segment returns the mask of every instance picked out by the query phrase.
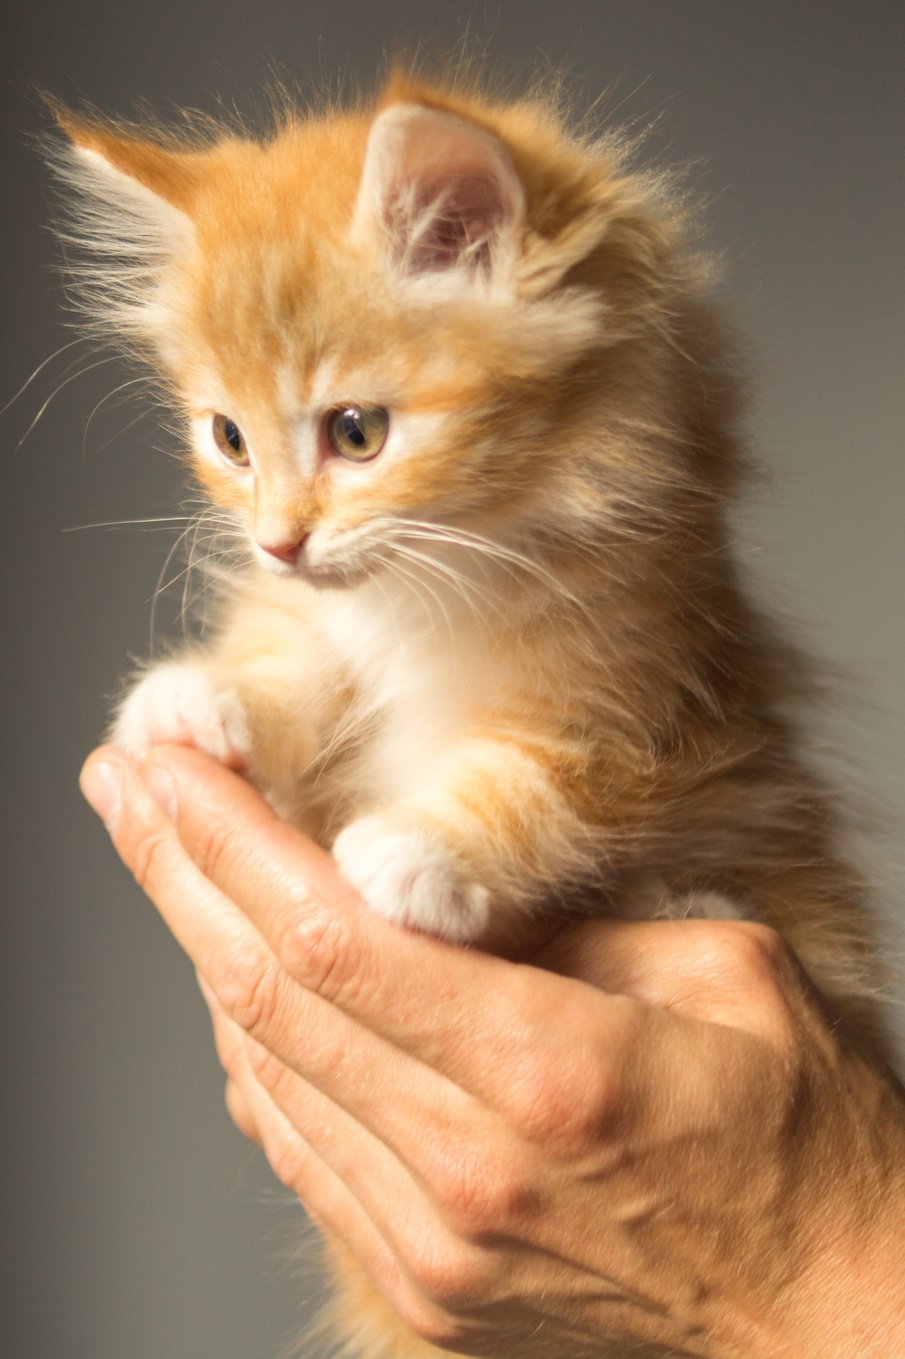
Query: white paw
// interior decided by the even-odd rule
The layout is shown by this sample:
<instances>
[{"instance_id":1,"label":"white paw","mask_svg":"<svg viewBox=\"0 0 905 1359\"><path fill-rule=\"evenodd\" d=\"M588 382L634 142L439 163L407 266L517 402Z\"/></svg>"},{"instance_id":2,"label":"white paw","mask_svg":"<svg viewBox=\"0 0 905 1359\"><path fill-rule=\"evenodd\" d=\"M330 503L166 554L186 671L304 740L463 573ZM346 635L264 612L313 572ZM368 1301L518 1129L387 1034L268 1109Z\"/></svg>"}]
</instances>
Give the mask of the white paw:
<instances>
[{"instance_id":1,"label":"white paw","mask_svg":"<svg viewBox=\"0 0 905 1359\"><path fill-rule=\"evenodd\" d=\"M136 756L143 756L153 744L168 741L194 745L227 765L241 767L247 763L251 752L251 740L246 712L237 691L229 688L218 688L205 666L186 662L171 662L152 669L124 701L111 730L111 740Z\"/></svg>"},{"instance_id":2,"label":"white paw","mask_svg":"<svg viewBox=\"0 0 905 1359\"><path fill-rule=\"evenodd\" d=\"M439 839L424 833L401 831L377 816L354 821L340 833L333 845L333 854L342 872L377 914L402 924L460 943L475 941L485 932L489 916L489 891L467 877Z\"/></svg>"}]
</instances>

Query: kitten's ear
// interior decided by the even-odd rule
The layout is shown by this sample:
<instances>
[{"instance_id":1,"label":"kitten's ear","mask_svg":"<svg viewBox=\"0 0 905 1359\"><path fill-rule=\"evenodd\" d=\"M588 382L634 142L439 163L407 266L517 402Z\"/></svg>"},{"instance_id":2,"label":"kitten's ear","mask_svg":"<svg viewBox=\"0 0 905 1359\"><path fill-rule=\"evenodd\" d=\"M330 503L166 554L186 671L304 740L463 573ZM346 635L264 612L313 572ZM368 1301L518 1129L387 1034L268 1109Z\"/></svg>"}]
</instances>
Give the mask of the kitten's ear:
<instances>
[{"instance_id":1,"label":"kitten's ear","mask_svg":"<svg viewBox=\"0 0 905 1359\"><path fill-rule=\"evenodd\" d=\"M159 279L170 262L185 255L196 241L192 213L200 181L202 154L137 136L130 130L72 113L48 99L57 123L68 139L67 144L46 142L48 159L66 191L61 203L59 223L66 246L72 292L86 314L104 330L127 335L146 335L154 329Z\"/></svg>"},{"instance_id":2,"label":"kitten's ear","mask_svg":"<svg viewBox=\"0 0 905 1359\"><path fill-rule=\"evenodd\" d=\"M377 115L371 127L352 227L352 239L363 240L377 231L388 242L398 265L409 275L420 275L447 271L500 273L513 257L524 210L524 192L507 150L496 137L463 117L420 104L394 104Z\"/></svg>"},{"instance_id":3,"label":"kitten's ear","mask_svg":"<svg viewBox=\"0 0 905 1359\"><path fill-rule=\"evenodd\" d=\"M56 104L53 109L58 124L70 140L77 156L97 170L116 176L143 188L173 208L189 216L198 184L197 154L168 148L159 144L119 132L100 123L83 119Z\"/></svg>"},{"instance_id":4,"label":"kitten's ear","mask_svg":"<svg viewBox=\"0 0 905 1359\"><path fill-rule=\"evenodd\" d=\"M50 151L50 161L62 180L77 193L82 205L72 212L82 242L101 251L115 239L127 254L131 247L164 255L193 237L191 214L200 181L200 154L146 139L96 119L80 116L47 98L57 123L69 140L69 145Z\"/></svg>"}]
</instances>

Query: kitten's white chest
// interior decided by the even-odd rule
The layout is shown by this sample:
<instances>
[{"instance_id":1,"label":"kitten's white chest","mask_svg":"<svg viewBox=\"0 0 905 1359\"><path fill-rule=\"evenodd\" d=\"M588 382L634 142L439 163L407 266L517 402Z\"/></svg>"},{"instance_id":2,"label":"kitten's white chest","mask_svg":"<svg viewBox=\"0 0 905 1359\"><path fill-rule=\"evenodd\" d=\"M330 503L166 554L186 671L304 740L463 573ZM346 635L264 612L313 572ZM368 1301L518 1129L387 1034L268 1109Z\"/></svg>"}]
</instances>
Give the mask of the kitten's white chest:
<instances>
[{"instance_id":1,"label":"kitten's white chest","mask_svg":"<svg viewBox=\"0 0 905 1359\"><path fill-rule=\"evenodd\" d=\"M460 619L454 628L434 629L418 611L401 608L382 598L376 605L372 594L352 600L332 614L329 624L332 639L355 681L357 718L366 732L355 769L361 801L377 804L400 797L421 781L426 770L465 726L470 703L480 685L480 648L473 624Z\"/></svg>"}]
</instances>

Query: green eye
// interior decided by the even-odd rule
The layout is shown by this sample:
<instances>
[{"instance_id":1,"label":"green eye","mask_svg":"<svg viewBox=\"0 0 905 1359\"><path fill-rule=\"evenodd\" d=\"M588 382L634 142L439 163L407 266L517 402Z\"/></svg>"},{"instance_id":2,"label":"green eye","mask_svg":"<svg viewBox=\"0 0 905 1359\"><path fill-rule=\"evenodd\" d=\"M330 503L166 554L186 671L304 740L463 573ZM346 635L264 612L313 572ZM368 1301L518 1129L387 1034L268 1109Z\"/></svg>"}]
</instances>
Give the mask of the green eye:
<instances>
[{"instance_id":1,"label":"green eye","mask_svg":"<svg viewBox=\"0 0 905 1359\"><path fill-rule=\"evenodd\" d=\"M245 467L249 465L249 458L245 441L239 428L234 421L222 414L214 414L212 428L215 442L220 453L229 463L239 467Z\"/></svg>"},{"instance_id":2,"label":"green eye","mask_svg":"<svg viewBox=\"0 0 905 1359\"><path fill-rule=\"evenodd\" d=\"M352 461L363 462L374 458L381 450L385 442L389 427L389 413L382 407L363 407L350 404L339 407L328 414L326 422L326 435L332 449L342 457Z\"/></svg>"}]
</instances>

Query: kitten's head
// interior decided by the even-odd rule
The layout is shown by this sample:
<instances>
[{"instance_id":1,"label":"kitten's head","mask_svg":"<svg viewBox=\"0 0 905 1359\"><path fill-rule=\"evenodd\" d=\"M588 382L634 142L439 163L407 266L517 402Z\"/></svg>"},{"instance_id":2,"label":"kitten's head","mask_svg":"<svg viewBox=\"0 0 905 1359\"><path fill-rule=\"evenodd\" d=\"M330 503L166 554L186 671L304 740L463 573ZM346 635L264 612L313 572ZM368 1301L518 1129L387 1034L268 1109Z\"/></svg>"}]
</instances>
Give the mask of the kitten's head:
<instances>
[{"instance_id":1,"label":"kitten's head","mask_svg":"<svg viewBox=\"0 0 905 1359\"><path fill-rule=\"evenodd\" d=\"M644 447L643 429L664 431L663 405L674 382L679 285L672 260L675 218L652 209L644 181L621 174L611 151L567 138L544 104L495 105L394 81L374 110L307 118L291 113L265 143L223 132L185 142L57 112L72 145L59 164L80 192L77 234L95 253L82 290L96 317L151 353L187 416L194 467L212 499L246 525L258 559L268 569L326 584L352 583L389 562L406 534L434 527L508 539L594 537L592 526L632 516L670 481L667 458Z\"/></svg>"}]
</instances>

